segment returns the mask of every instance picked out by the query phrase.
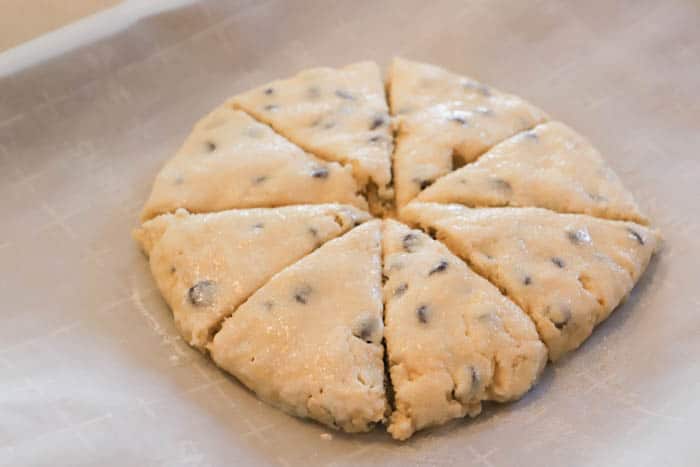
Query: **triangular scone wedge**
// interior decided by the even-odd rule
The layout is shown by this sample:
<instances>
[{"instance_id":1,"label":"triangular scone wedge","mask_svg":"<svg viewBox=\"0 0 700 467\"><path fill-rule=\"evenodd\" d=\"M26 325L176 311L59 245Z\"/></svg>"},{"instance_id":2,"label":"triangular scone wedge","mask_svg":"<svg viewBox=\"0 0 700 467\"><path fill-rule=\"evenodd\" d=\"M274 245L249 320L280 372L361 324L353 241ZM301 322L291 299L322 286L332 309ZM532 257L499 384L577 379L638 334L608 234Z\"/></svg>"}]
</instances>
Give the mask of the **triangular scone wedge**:
<instances>
[{"instance_id":1,"label":"triangular scone wedge","mask_svg":"<svg viewBox=\"0 0 700 467\"><path fill-rule=\"evenodd\" d=\"M417 201L447 203L458 203L473 207L525 206L530 207L542 207L565 213L577 213L617 220L628 220L646 224L647 220L638 207L631 194L593 146L587 140L570 128L559 122L548 122L512 137L498 144L473 163L463 167L439 179L417 197Z\"/></svg>"},{"instance_id":2,"label":"triangular scone wedge","mask_svg":"<svg viewBox=\"0 0 700 467\"><path fill-rule=\"evenodd\" d=\"M539 208L492 208L472 209L463 206L413 202L404 209L404 219L431 230L454 252L467 261L474 270L487 278L530 315L553 360L578 347L591 333L594 327L606 318L627 296L645 269L659 242L658 232L634 223L609 220L574 214L561 214Z\"/></svg>"},{"instance_id":3,"label":"triangular scone wedge","mask_svg":"<svg viewBox=\"0 0 700 467\"><path fill-rule=\"evenodd\" d=\"M236 208L273 207L295 204L311 204L335 202L349 204L366 209L366 201L356 193L360 191L349 167L323 161L309 154L276 133L266 125L259 123L243 112L223 105L198 122L184 144L173 158L168 161L157 176L149 199L142 210L142 220L147 220L159 214L171 212L183 207L191 212L213 212Z\"/></svg>"},{"instance_id":4,"label":"triangular scone wedge","mask_svg":"<svg viewBox=\"0 0 700 467\"><path fill-rule=\"evenodd\" d=\"M398 134L393 158L396 196L396 204L399 209L440 177L474 160L494 145L511 136L547 120L547 115L541 110L516 96L503 93L467 77L457 75L435 66L395 58L390 71L389 86L393 114L397 116Z\"/></svg>"},{"instance_id":5,"label":"triangular scone wedge","mask_svg":"<svg viewBox=\"0 0 700 467\"><path fill-rule=\"evenodd\" d=\"M303 257L328 240L340 235L358 223L368 219L368 214L348 206L334 205L306 205L264 209L237 210L206 214L190 214L182 209L173 214L165 214L148 221L133 233L149 256L151 271L164 298L172 310L176 325L186 342L199 349L203 349L224 318L276 273Z\"/></svg>"},{"instance_id":6,"label":"triangular scone wedge","mask_svg":"<svg viewBox=\"0 0 700 467\"><path fill-rule=\"evenodd\" d=\"M406 115L436 105L473 98L472 93L487 97L495 91L491 88L469 77L456 74L438 66L395 57L390 66L387 79L388 94L390 107L392 115Z\"/></svg>"},{"instance_id":7,"label":"triangular scone wedge","mask_svg":"<svg viewBox=\"0 0 700 467\"><path fill-rule=\"evenodd\" d=\"M385 308L385 336L395 407L388 430L395 439L407 439L417 430L444 423L452 419L480 413L482 400L508 401L519 398L532 387L547 361L547 351L530 319L518 306L502 295L496 287L470 270L468 266L440 243L419 231L394 221L385 221L383 235L384 275L388 278L384 286Z\"/></svg>"},{"instance_id":8,"label":"triangular scone wedge","mask_svg":"<svg viewBox=\"0 0 700 467\"><path fill-rule=\"evenodd\" d=\"M343 236L327 243L316 251L276 275L252 296L225 322L208 347L211 355L217 364L235 376L263 400L293 415L311 418L331 427L351 432L367 431L386 417L387 405L384 387L383 348L381 343L383 334L380 250L380 221L372 221L356 228Z\"/></svg>"},{"instance_id":9,"label":"triangular scone wedge","mask_svg":"<svg viewBox=\"0 0 700 467\"><path fill-rule=\"evenodd\" d=\"M387 202L392 198L391 174L392 133L383 84L378 66L372 62L359 62L339 69L327 68L315 68L306 70L289 79L275 81L236 96L231 99L231 104L246 111L258 119L270 125L283 135L306 150L324 159L353 165L354 175L367 190L371 207L381 202Z\"/></svg>"}]
</instances>

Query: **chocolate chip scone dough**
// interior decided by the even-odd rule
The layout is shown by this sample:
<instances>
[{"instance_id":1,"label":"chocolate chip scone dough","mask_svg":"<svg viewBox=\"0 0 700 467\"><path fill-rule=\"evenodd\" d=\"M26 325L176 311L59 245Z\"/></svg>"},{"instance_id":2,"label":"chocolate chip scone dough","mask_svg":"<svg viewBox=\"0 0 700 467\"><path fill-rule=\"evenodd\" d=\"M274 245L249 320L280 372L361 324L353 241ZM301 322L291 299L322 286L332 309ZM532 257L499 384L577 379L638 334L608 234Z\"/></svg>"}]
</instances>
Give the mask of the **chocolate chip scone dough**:
<instances>
[{"instance_id":1,"label":"chocolate chip scone dough","mask_svg":"<svg viewBox=\"0 0 700 467\"><path fill-rule=\"evenodd\" d=\"M382 337L383 333L380 249L380 221L371 221L356 228L339 238L330 241L308 256L274 276L268 283L256 292L225 322L208 347L215 362L236 377L265 401L297 416L312 418L331 427L351 432L369 431L374 424L383 420L387 410L384 381Z\"/></svg>"},{"instance_id":2,"label":"chocolate chip scone dough","mask_svg":"<svg viewBox=\"0 0 700 467\"><path fill-rule=\"evenodd\" d=\"M349 167L321 160L309 154L276 133L266 125L258 122L245 113L223 105L198 122L184 144L174 157L168 161L157 176L149 199L143 209L142 220L148 220L156 215L184 208L191 212L212 212L235 208L272 207L295 204L344 203L367 209L366 201L356 193L360 190Z\"/></svg>"},{"instance_id":3,"label":"chocolate chip scone dough","mask_svg":"<svg viewBox=\"0 0 700 467\"><path fill-rule=\"evenodd\" d=\"M518 97L504 93L467 77L457 75L438 67L396 58L392 64L388 83L392 114L396 116L398 131L393 159L396 196L396 204L399 209L442 176L472 161L500 141L547 120L547 115L541 110Z\"/></svg>"},{"instance_id":4,"label":"chocolate chip scone dough","mask_svg":"<svg viewBox=\"0 0 700 467\"><path fill-rule=\"evenodd\" d=\"M383 203L389 203L393 195L391 184L391 169L392 133L383 84L378 66L372 62L360 62L339 69L319 68L304 70L292 78L275 81L241 94L231 99L231 105L244 110L263 122L267 123L283 135L306 150L324 159L352 165L354 174L364 188L375 211L380 210Z\"/></svg>"},{"instance_id":5,"label":"chocolate chip scone dough","mask_svg":"<svg viewBox=\"0 0 700 467\"><path fill-rule=\"evenodd\" d=\"M394 438L402 440L409 437L417 430L444 423L455 418L479 415L482 400L508 401L518 398L531 388L547 362L547 351L530 319L521 309L500 293L496 287L469 269L467 265L444 246L423 233L394 221L385 221L383 233L384 274L387 278L384 288L385 304L385 336L395 408L391 416L388 430Z\"/></svg>"},{"instance_id":6,"label":"chocolate chip scone dough","mask_svg":"<svg viewBox=\"0 0 700 467\"><path fill-rule=\"evenodd\" d=\"M530 315L549 350L550 359L555 360L579 346L591 333L594 327L608 316L627 296L645 269L658 244L658 233L635 223L609 220L574 214L561 214L539 208L491 208L473 209L462 206L412 202L404 210L404 219L436 232L437 238L470 264L474 270L487 278Z\"/></svg>"},{"instance_id":7,"label":"chocolate chip scone dough","mask_svg":"<svg viewBox=\"0 0 700 467\"><path fill-rule=\"evenodd\" d=\"M197 123L182 147L158 174L134 236L149 257L151 271L185 341L210 356L265 401L290 413L350 432L363 432L388 419L388 430L395 439L407 439L416 431L480 412L483 401L502 402L519 398L534 385L548 358L554 360L579 346L631 291L661 241L629 193L595 149L584 138L524 100L439 67L396 58L390 66L386 92L376 63L360 62L341 68L313 68L234 96ZM397 218L427 231L427 235L396 221L370 220L372 216ZM384 344L387 349L388 380L384 370Z\"/></svg>"},{"instance_id":8,"label":"chocolate chip scone dough","mask_svg":"<svg viewBox=\"0 0 700 467\"><path fill-rule=\"evenodd\" d=\"M337 205L307 205L276 208L226 211L209 214L190 214L181 208L174 214L161 215L145 223L133 233L149 256L151 271L162 294L172 311L176 325L186 342L202 350L224 318L274 274L303 257L328 240L342 234L358 223L368 219L368 214L353 207Z\"/></svg>"},{"instance_id":9,"label":"chocolate chip scone dough","mask_svg":"<svg viewBox=\"0 0 700 467\"><path fill-rule=\"evenodd\" d=\"M647 220L638 207L631 194L593 146L574 130L559 122L548 122L512 137L496 145L472 164L467 165L439 179L417 196L418 201L446 203L458 203L473 207L492 207L503 206L526 207L542 207L565 213L578 213L618 220L628 220L646 224Z\"/></svg>"}]
</instances>

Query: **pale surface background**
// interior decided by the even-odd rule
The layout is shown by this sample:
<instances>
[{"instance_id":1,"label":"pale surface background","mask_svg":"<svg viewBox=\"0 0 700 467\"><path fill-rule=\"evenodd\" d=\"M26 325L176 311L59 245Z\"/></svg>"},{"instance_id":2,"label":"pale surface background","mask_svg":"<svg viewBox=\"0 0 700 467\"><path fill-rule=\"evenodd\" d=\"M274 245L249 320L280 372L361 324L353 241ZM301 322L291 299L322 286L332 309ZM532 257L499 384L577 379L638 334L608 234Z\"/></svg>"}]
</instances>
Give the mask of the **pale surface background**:
<instances>
[{"instance_id":1,"label":"pale surface background","mask_svg":"<svg viewBox=\"0 0 700 467\"><path fill-rule=\"evenodd\" d=\"M79 19L119 3L122 0L0 0L0 52L38 36L42 34L68 24Z\"/></svg>"},{"instance_id":2,"label":"pale surface background","mask_svg":"<svg viewBox=\"0 0 700 467\"><path fill-rule=\"evenodd\" d=\"M0 332L0 465L203 466L234 465L446 465L693 466L700 460L700 287L697 270L699 256L700 104L700 5L695 1L490 2L424 1L285 2L286 1L200 2L143 19L114 34L0 79L0 295L3 299ZM517 404L486 408L483 416L416 435L409 443L395 443L381 430L368 435L321 438L324 427L294 419L264 405L180 340L130 233L157 169L177 148L196 119L235 92L316 64L339 65L370 58L385 66L395 54L440 64L524 96L589 137L605 155L666 236L666 245L630 298L575 355L547 369L538 387ZM0 54L0 76L17 67L16 55ZM109 10L97 16L100 28L110 23Z\"/></svg>"}]
</instances>

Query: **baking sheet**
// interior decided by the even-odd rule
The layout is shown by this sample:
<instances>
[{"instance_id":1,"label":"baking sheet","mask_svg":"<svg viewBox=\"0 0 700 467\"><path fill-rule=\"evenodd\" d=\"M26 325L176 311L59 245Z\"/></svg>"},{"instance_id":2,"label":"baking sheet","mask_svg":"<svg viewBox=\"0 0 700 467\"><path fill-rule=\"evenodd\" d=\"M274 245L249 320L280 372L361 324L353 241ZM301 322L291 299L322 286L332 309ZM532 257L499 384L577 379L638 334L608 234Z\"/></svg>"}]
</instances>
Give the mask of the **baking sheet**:
<instances>
[{"instance_id":1,"label":"baking sheet","mask_svg":"<svg viewBox=\"0 0 700 467\"><path fill-rule=\"evenodd\" d=\"M90 20L93 27L118 29L111 37L85 39L76 49L24 66L16 54L0 54L0 269L0 465L189 465L484 465L601 465L620 466L697 465L700 460L700 286L695 266L699 260L700 100L700 5L695 1L492 2L424 1L280 2L203 2L180 6L119 27L108 11ZM520 402L505 406L488 406L479 418L420 433L407 443L395 443L381 430L366 435L321 437L328 429L287 416L257 401L254 396L181 341L150 277L146 262L129 236L156 171L180 144L194 122L231 94L309 66L338 65L371 58L386 66L393 54L436 63L524 96L591 138L665 234L665 246L630 298L576 354L547 369L539 385Z\"/></svg>"}]
</instances>

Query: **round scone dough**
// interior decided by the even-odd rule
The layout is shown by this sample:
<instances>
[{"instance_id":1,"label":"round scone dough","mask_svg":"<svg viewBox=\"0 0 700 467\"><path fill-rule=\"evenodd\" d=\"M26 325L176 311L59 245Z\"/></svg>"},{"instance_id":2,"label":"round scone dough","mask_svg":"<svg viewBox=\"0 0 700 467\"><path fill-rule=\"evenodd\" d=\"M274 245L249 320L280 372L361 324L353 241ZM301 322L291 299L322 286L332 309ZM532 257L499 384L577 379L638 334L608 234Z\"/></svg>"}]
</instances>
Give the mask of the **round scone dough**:
<instances>
[{"instance_id":1,"label":"round scone dough","mask_svg":"<svg viewBox=\"0 0 700 467\"><path fill-rule=\"evenodd\" d=\"M134 232L135 237L149 257L151 271L162 294L172 311L176 325L186 342L199 349L203 349L224 318L234 312L235 308L274 274L303 257L328 240L340 235L368 218L367 213L348 206L334 205L307 205L275 208L226 211L208 214L190 214L184 210L156 217Z\"/></svg>"},{"instance_id":2,"label":"round scone dough","mask_svg":"<svg viewBox=\"0 0 700 467\"><path fill-rule=\"evenodd\" d=\"M395 408L391 416L388 430L395 439L407 439L417 430L444 423L455 418L479 415L482 400L506 401L518 398L532 387L547 361L547 352L528 316L517 306L501 294L496 287L470 270L464 262L453 254L443 245L421 232L391 220L384 223L383 238L385 314L385 337Z\"/></svg>"},{"instance_id":3,"label":"round scone dough","mask_svg":"<svg viewBox=\"0 0 700 467\"><path fill-rule=\"evenodd\" d=\"M396 205L399 210L407 203L440 177L472 161L497 143L515 134L545 121L548 117L543 111L516 96L506 94L467 77L457 75L435 66L396 58L391 67L388 85L392 113L397 119L398 132L393 159L394 180L396 193Z\"/></svg>"},{"instance_id":4,"label":"round scone dough","mask_svg":"<svg viewBox=\"0 0 700 467\"><path fill-rule=\"evenodd\" d=\"M541 207L564 213L577 213L618 220L629 220L645 224L647 220L638 207L631 194L593 146L580 135L560 122L547 122L527 131L518 134L496 145L476 161L442 177L422 192L416 199L423 202L458 203L473 207L496 207L503 206L526 207Z\"/></svg>"},{"instance_id":5,"label":"round scone dough","mask_svg":"<svg viewBox=\"0 0 700 467\"><path fill-rule=\"evenodd\" d=\"M223 105L196 124L192 132L175 156L167 162L157 176L150 196L142 212L142 220L147 220L159 214L171 212L183 207L191 212L212 212L236 208L273 207L296 204L341 203L354 205L363 209L367 208L366 200L356 194L359 190L350 168L318 159L274 132L269 126L258 122L246 114ZM303 191L297 188L304 185Z\"/></svg>"},{"instance_id":6,"label":"round scone dough","mask_svg":"<svg viewBox=\"0 0 700 467\"><path fill-rule=\"evenodd\" d=\"M265 401L297 416L311 418L331 427L351 432L367 431L386 417L387 403L384 389L382 299L381 289L380 222L375 220L359 226L341 237L330 241L308 256L276 275L253 295L227 320L208 348L215 362L236 377Z\"/></svg>"},{"instance_id":7,"label":"round scone dough","mask_svg":"<svg viewBox=\"0 0 700 467\"><path fill-rule=\"evenodd\" d=\"M436 66L397 58L391 64L385 90L377 64L363 61L340 68L313 68L234 96L197 123L181 149L160 171L142 213L143 226L133 234L149 257L151 271L185 341L207 354L265 401L289 413L350 432L368 431L375 423L386 422L394 439L405 440L417 431L480 412L483 401L504 402L522 397L535 383L548 359L555 360L578 347L631 291L659 244L659 237L620 180L588 141L525 100ZM398 220L370 220L373 215Z\"/></svg>"},{"instance_id":8,"label":"round scone dough","mask_svg":"<svg viewBox=\"0 0 700 467\"><path fill-rule=\"evenodd\" d=\"M405 219L436 232L437 238L470 264L475 271L487 278L530 315L549 350L550 359L555 360L579 346L591 333L594 327L606 318L627 296L645 269L658 244L658 233L635 223L609 220L574 214L561 214L539 208L493 208L473 209L462 206L412 202L404 210Z\"/></svg>"},{"instance_id":9,"label":"round scone dough","mask_svg":"<svg viewBox=\"0 0 700 467\"><path fill-rule=\"evenodd\" d=\"M306 150L324 159L352 165L354 174L367 193L373 212L381 212L386 204L392 201L391 174L392 132L381 74L375 62L359 62L339 69L327 68L317 68L305 70L291 78L272 82L231 98L231 105L244 110L263 122L267 123L283 135Z\"/></svg>"}]
</instances>

